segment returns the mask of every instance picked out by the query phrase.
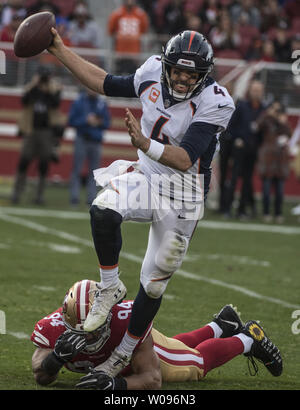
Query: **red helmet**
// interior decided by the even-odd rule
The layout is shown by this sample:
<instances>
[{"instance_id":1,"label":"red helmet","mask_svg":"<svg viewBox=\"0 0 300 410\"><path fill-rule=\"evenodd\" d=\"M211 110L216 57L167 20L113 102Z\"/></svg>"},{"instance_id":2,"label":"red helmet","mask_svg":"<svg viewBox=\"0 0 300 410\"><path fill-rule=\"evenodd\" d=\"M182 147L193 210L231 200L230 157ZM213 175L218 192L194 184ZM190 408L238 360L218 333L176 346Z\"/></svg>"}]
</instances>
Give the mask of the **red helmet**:
<instances>
[{"instance_id":1,"label":"red helmet","mask_svg":"<svg viewBox=\"0 0 300 410\"><path fill-rule=\"evenodd\" d=\"M93 332L87 332L83 330L83 325L94 300L94 296L98 289L96 282L89 280L83 280L75 283L69 290L64 298L63 307L63 320L66 328L71 330L72 332L86 336L87 344L84 350L87 353L91 354L99 351L108 340L111 332L110 325L112 313L109 314L106 322Z\"/></svg>"}]
</instances>

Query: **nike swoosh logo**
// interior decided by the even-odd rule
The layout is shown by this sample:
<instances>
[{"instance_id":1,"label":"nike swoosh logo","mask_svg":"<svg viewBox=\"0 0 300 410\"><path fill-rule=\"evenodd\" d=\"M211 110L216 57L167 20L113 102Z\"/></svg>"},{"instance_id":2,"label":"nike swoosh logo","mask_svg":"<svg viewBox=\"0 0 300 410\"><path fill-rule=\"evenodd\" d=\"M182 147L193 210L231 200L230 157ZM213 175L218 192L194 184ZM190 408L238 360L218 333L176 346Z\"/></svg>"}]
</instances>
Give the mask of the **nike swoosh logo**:
<instances>
[{"instance_id":1,"label":"nike swoosh logo","mask_svg":"<svg viewBox=\"0 0 300 410\"><path fill-rule=\"evenodd\" d=\"M43 326L37 325L38 329L41 330L43 329Z\"/></svg>"},{"instance_id":2,"label":"nike swoosh logo","mask_svg":"<svg viewBox=\"0 0 300 410\"><path fill-rule=\"evenodd\" d=\"M63 358L64 357L70 355L70 353L59 353L59 357Z\"/></svg>"},{"instance_id":3,"label":"nike swoosh logo","mask_svg":"<svg viewBox=\"0 0 300 410\"><path fill-rule=\"evenodd\" d=\"M112 387L113 383L112 385L112 382L108 382L110 383L102 390L106 390L111 388L109 387Z\"/></svg>"},{"instance_id":4,"label":"nike swoosh logo","mask_svg":"<svg viewBox=\"0 0 300 410\"><path fill-rule=\"evenodd\" d=\"M219 104L218 107L218 108L222 108L228 106L228 104L224 104L224 105Z\"/></svg>"},{"instance_id":5,"label":"nike swoosh logo","mask_svg":"<svg viewBox=\"0 0 300 410\"><path fill-rule=\"evenodd\" d=\"M235 322L224 320L222 318L222 322L224 322L234 326L234 329L237 330L239 325L237 322Z\"/></svg>"}]
</instances>

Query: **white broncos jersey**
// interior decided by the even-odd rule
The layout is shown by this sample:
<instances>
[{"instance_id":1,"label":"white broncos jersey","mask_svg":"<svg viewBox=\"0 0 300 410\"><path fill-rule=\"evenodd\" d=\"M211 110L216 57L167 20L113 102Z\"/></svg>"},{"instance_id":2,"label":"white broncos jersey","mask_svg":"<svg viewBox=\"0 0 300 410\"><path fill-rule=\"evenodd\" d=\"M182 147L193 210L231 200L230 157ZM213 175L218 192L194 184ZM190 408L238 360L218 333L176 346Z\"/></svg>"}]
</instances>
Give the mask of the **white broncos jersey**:
<instances>
[{"instance_id":1,"label":"white broncos jersey","mask_svg":"<svg viewBox=\"0 0 300 410\"><path fill-rule=\"evenodd\" d=\"M165 144L169 144L179 146L188 128L194 123L202 122L218 126L218 133L226 129L235 107L234 103L226 88L222 87L216 82L212 80L209 85L205 87L201 93L185 101L179 102L168 107L168 100L164 103L161 79L162 71L162 66L160 56L152 56L135 72L134 83L136 95L139 96L142 106L141 129L144 136L156 140ZM182 176L188 174L200 174L200 158L195 162L189 170L182 172L166 166L158 162L151 159L140 150L138 150L139 161L142 172L150 179L153 174L158 174L163 178L169 179L176 174Z\"/></svg>"}]
</instances>

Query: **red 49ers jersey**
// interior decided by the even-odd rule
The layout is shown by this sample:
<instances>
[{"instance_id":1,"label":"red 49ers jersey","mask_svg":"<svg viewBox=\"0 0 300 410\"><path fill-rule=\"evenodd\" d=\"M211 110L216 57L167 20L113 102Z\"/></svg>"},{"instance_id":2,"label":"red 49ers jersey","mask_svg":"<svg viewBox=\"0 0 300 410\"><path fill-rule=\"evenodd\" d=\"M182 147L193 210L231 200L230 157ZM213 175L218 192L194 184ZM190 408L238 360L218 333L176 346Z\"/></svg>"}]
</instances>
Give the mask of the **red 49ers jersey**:
<instances>
[{"instance_id":1,"label":"red 49ers jersey","mask_svg":"<svg viewBox=\"0 0 300 410\"><path fill-rule=\"evenodd\" d=\"M108 359L112 352L120 343L127 329L130 319L133 301L126 301L116 305L112 308L111 331L111 336L102 348L102 349L93 354L81 352L65 365L71 371L83 373L88 373L90 367L94 368ZM37 322L31 337L32 342L37 346L41 348L45 348L54 349L55 343L57 339L66 329L62 317L62 308L59 309ZM137 348L145 339L151 331L152 327L152 322L136 347ZM127 366L122 373L127 373L131 370Z\"/></svg>"}]
</instances>

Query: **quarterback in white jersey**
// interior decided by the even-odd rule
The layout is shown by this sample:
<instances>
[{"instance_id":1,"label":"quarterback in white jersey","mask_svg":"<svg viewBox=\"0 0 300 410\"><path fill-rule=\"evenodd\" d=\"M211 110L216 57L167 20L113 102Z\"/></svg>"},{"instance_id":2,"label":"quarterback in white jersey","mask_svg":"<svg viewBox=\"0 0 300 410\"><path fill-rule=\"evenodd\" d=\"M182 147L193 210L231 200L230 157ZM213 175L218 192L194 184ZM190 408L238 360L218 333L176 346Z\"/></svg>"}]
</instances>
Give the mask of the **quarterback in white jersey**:
<instances>
[{"instance_id":1,"label":"quarterback in white jersey","mask_svg":"<svg viewBox=\"0 0 300 410\"><path fill-rule=\"evenodd\" d=\"M218 133L226 128L234 109L234 103L226 89L215 82L209 75L214 65L213 50L206 38L200 33L188 30L180 33L169 40L161 56L151 56L134 74L127 76L114 76L84 60L64 45L56 30L52 29L54 40L49 49L84 85L107 96L139 98L142 104L142 117L140 123L127 108L125 121L133 146L138 149L139 162L135 163L114 163L106 170L95 171L95 179L102 188L90 208L92 234L100 266L100 277L99 290L84 324L84 330L92 332L105 322L113 306L126 296L126 287L119 278L119 256L122 245L121 222L128 220L147 221L151 222L147 249L141 269L140 288L133 305L132 314L127 331L119 345L100 369L113 377L127 365L134 349L158 310L169 279L181 265L201 213L201 209L209 188L212 161L216 147ZM143 199L149 194L151 201L140 201L144 206L137 206L137 198ZM169 200L167 209L160 205L161 198ZM153 177L160 177L160 184L154 186ZM199 185L200 174L204 183ZM194 210L190 218L191 205ZM111 174L109 180L105 173ZM136 191L137 186L143 190Z\"/></svg>"},{"instance_id":2,"label":"quarterback in white jersey","mask_svg":"<svg viewBox=\"0 0 300 410\"><path fill-rule=\"evenodd\" d=\"M218 132L223 131L227 126L229 120L233 112L234 105L233 101L226 88L220 86L213 80L208 78L202 92L177 104L171 105L171 99L166 96L161 82L162 72L161 56L151 56L136 72L134 78L134 85L136 93L139 97L142 104L143 112L141 119L141 130L143 134L149 138L159 141L164 144L168 144L179 146L183 139L189 127L199 122L203 122L218 126ZM140 150L138 151L142 171L146 175L150 175L154 173L161 173L171 175L182 171L175 170L160 163L152 160ZM190 168L184 172L194 174L199 173L200 167L200 158L198 158Z\"/></svg>"},{"instance_id":3,"label":"quarterback in white jersey","mask_svg":"<svg viewBox=\"0 0 300 410\"><path fill-rule=\"evenodd\" d=\"M161 81L162 75L162 64L160 56L151 56L136 72L134 78L134 86L136 94L142 103L143 113L141 120L141 131L143 135L164 144L179 146L184 141L189 144L193 143L191 138L201 138L197 133L197 123L203 123L215 126L216 134L226 129L234 108L234 103L226 88L220 86L211 78L207 78L202 92L175 104L173 99L168 93ZM141 171L150 179L155 174L159 174L168 179L176 174L182 174L182 181L189 182L189 178L184 178L183 175L190 174L201 174L210 173L211 154L215 151L216 137L210 141L211 147L207 147L208 159L198 157L187 170L183 171L165 165L152 159L140 150L138 150ZM205 184L205 191L208 192L208 184ZM207 144L207 140L203 139L202 144Z\"/></svg>"}]
</instances>

